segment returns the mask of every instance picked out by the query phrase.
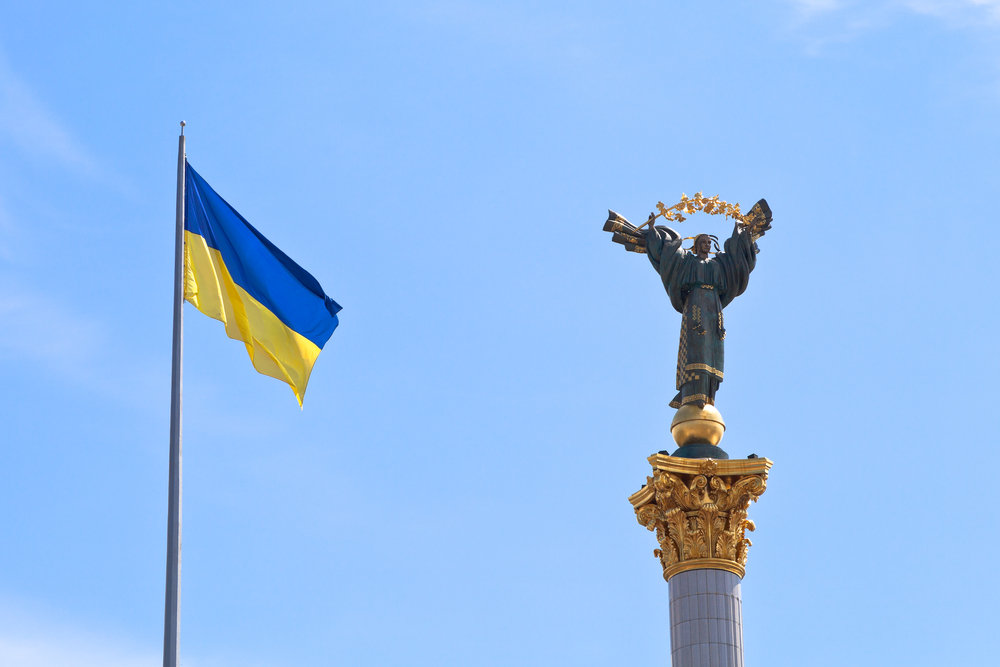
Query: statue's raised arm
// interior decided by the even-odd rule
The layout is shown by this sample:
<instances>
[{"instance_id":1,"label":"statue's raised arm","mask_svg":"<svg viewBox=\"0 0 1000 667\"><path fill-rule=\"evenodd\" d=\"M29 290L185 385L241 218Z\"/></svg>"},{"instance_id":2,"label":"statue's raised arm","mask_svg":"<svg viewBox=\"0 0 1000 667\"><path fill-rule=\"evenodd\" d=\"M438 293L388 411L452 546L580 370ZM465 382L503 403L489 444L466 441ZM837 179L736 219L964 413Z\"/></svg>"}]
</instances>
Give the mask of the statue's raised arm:
<instances>
[{"instance_id":1,"label":"statue's raised arm","mask_svg":"<svg viewBox=\"0 0 1000 667\"><path fill-rule=\"evenodd\" d=\"M654 227L651 223L645 232L647 256L651 264L659 274L673 306L679 312L683 312L683 302L676 278L677 271L684 265L684 257L691 253L681 247L682 239L678 233L669 227Z\"/></svg>"},{"instance_id":2,"label":"statue's raised arm","mask_svg":"<svg viewBox=\"0 0 1000 667\"><path fill-rule=\"evenodd\" d=\"M724 243L724 251L717 254L716 259L723 267L725 287L723 292L720 296L721 306L725 307L746 290L749 280L749 276L755 266L756 256L759 251L756 241L770 228L771 212L765 200L760 199L746 216L747 222L737 220L731 237Z\"/></svg>"}]
</instances>

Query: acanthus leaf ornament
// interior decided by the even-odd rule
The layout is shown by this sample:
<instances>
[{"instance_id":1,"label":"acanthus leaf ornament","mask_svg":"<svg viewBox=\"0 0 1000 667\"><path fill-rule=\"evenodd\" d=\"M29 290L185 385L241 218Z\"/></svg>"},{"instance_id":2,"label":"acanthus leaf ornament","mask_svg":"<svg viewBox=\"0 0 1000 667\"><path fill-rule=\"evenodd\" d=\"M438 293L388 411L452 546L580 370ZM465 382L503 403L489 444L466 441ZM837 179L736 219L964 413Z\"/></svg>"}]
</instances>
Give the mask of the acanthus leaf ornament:
<instances>
[{"instance_id":1,"label":"acanthus leaf ornament","mask_svg":"<svg viewBox=\"0 0 1000 667\"><path fill-rule=\"evenodd\" d=\"M660 454L649 457L654 469L653 478L647 478L647 486L630 497L639 523L655 533L659 547L653 553L661 562L665 579L689 569L723 569L743 577L749 547L753 545L744 533L755 530L755 524L747 518L750 501L756 502L766 489L766 481L771 462L763 458L747 460L712 460L685 459Z\"/></svg>"}]
</instances>

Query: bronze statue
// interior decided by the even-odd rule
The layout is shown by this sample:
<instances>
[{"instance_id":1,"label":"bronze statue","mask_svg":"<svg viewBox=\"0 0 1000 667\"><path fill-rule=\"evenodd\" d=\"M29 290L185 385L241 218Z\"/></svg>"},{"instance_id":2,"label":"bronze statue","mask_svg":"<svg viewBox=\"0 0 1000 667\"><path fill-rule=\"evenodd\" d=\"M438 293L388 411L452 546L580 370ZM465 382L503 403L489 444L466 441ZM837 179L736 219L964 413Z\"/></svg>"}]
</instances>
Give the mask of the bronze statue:
<instances>
[{"instance_id":1,"label":"bronze statue","mask_svg":"<svg viewBox=\"0 0 1000 667\"><path fill-rule=\"evenodd\" d=\"M677 394L669 404L679 410L672 426L676 427L681 421L697 422L712 421L720 426L695 424L685 428L701 428L700 435L689 437L672 430L679 445L717 445L725 425L714 406L716 393L724 377L724 341L726 336L723 309L745 291L759 251L756 241L771 228L771 211L763 198L746 215L740 214L738 205L729 205L715 197L706 200L700 193L691 199L683 197L681 203L668 209L660 202L658 215L651 214L646 223L637 228L611 210L604 230L614 232L613 240L624 245L630 251L644 253L659 274L672 305L682 315L676 374ZM681 248L684 239L670 227L653 225L656 218L683 221L683 215L697 210L734 217L736 222L732 234L721 250L716 238L705 233L693 237L693 248ZM725 458L724 452L710 451L714 458Z\"/></svg>"}]
</instances>

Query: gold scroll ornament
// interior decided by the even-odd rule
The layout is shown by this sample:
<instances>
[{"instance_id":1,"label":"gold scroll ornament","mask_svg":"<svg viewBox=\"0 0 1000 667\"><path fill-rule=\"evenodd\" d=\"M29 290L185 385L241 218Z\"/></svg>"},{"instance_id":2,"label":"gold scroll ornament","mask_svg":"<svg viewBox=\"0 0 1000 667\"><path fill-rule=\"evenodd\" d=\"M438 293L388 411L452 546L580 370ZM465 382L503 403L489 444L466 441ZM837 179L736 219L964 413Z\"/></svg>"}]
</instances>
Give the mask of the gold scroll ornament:
<instances>
[{"instance_id":1,"label":"gold scroll ornament","mask_svg":"<svg viewBox=\"0 0 1000 667\"><path fill-rule=\"evenodd\" d=\"M747 518L750 501L756 502L766 489L766 481L772 462L765 458L725 460L679 458L657 453L648 459L653 467L653 475L642 489L629 497L639 523L651 531L655 531L659 547L653 553L661 562L665 581L684 571L699 569L722 569L744 577L748 548L753 544L745 536L746 531L755 529L754 523Z\"/></svg>"}]
</instances>

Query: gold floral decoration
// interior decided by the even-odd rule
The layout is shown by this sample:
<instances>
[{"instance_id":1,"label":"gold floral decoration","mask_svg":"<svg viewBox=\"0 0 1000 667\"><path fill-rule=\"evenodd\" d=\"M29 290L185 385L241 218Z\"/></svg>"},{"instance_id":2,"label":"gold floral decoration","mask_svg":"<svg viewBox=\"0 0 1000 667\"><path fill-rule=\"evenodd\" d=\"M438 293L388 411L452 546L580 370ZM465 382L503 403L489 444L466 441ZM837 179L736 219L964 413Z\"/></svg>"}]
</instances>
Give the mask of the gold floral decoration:
<instances>
[{"instance_id":1,"label":"gold floral decoration","mask_svg":"<svg viewBox=\"0 0 1000 667\"><path fill-rule=\"evenodd\" d=\"M659 548L653 551L661 563L665 580L688 569L724 569L743 577L751 541L744 534L755 529L754 522L748 519L749 504L756 501L765 491L769 461L761 460L762 465L755 470L731 470L733 462L710 460L678 460L671 457L655 457L668 465L658 465L642 490L630 497L638 522L649 530L655 532Z\"/></svg>"},{"instance_id":2,"label":"gold floral decoration","mask_svg":"<svg viewBox=\"0 0 1000 667\"><path fill-rule=\"evenodd\" d=\"M702 192L698 192L692 198L682 193L680 202L670 207L665 206L662 201L657 203L657 208L660 212L653 219L662 217L666 220L681 222L687 219L684 214L692 214L699 211L711 215L725 215L727 219L732 217L742 222L746 222L746 216L741 213L739 204L730 204L719 199L719 195L707 198L703 197Z\"/></svg>"},{"instance_id":3,"label":"gold floral decoration","mask_svg":"<svg viewBox=\"0 0 1000 667\"><path fill-rule=\"evenodd\" d=\"M711 197L704 197L702 192L697 192L692 198L682 193L680 202L668 208L662 201L657 203L658 213L650 217L640 228L660 217L671 221L682 222L687 219L686 215L701 212L711 215L724 215L727 219L731 217L738 221L741 227L749 227L754 235L759 235L760 231L767 228L763 211L756 204L746 215L741 212L739 203L731 204L720 199L718 194Z\"/></svg>"}]
</instances>

